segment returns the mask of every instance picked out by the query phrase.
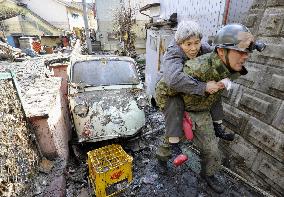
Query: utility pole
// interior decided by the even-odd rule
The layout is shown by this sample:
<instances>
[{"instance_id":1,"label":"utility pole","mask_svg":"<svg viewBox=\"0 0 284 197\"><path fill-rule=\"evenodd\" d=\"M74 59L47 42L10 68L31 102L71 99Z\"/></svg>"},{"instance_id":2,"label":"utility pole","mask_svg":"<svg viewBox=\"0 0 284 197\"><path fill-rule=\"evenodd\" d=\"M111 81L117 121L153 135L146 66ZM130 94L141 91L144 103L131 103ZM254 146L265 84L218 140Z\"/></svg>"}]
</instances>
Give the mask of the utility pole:
<instances>
[{"instance_id":1,"label":"utility pole","mask_svg":"<svg viewBox=\"0 0 284 197\"><path fill-rule=\"evenodd\" d=\"M92 49L90 37L89 32L89 28L88 24L87 13L86 0L82 0L83 7L84 23L85 27L86 41L88 50L88 54L92 54Z\"/></svg>"}]
</instances>

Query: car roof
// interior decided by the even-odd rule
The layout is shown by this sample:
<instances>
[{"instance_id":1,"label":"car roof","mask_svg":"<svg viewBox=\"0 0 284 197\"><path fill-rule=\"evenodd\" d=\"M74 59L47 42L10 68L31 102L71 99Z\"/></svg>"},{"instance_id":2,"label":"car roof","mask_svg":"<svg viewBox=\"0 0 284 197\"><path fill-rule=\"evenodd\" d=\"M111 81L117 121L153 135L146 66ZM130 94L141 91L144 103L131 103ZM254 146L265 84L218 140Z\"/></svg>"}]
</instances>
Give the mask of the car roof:
<instances>
[{"instance_id":1,"label":"car roof","mask_svg":"<svg viewBox=\"0 0 284 197\"><path fill-rule=\"evenodd\" d=\"M134 64L136 64L134 59L130 57L126 56L109 55L79 55L71 61L71 65L73 65L77 63L77 62L88 61L105 60L112 60L125 61L129 61L133 63Z\"/></svg>"}]
</instances>

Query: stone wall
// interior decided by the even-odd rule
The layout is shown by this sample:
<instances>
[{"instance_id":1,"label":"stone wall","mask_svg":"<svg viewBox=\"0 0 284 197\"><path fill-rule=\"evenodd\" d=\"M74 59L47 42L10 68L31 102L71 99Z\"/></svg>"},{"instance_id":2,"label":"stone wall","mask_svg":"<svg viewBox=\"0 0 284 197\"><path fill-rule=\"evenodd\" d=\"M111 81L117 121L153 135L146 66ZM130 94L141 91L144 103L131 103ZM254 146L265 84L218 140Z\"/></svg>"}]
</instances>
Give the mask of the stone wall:
<instances>
[{"instance_id":1,"label":"stone wall","mask_svg":"<svg viewBox=\"0 0 284 197\"><path fill-rule=\"evenodd\" d=\"M284 0L255 0L244 23L258 39L264 41L267 45L266 49L261 53L255 51L251 56L246 66L249 72L247 75L238 79L234 90L227 93L224 98L224 111L226 116L225 121L227 128L236 133L237 137L235 141L231 143L220 141L220 145L225 155L224 163L227 166L259 187L276 196L284 196L284 160L284 76Z\"/></svg>"}]
</instances>

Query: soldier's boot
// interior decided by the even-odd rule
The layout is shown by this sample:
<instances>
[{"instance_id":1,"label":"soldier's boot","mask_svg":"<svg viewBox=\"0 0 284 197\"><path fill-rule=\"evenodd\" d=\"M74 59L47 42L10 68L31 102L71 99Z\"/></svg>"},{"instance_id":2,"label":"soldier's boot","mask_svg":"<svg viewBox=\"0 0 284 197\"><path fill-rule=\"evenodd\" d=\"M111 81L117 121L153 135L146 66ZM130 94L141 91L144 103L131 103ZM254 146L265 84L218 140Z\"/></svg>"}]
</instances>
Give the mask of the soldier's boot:
<instances>
[{"instance_id":1,"label":"soldier's boot","mask_svg":"<svg viewBox=\"0 0 284 197\"><path fill-rule=\"evenodd\" d=\"M171 148L169 143L165 137L163 137L156 152L157 163L158 163L157 167L157 171L161 173L161 174L165 174L167 171L167 161L170 159L171 155Z\"/></svg>"},{"instance_id":2,"label":"soldier's boot","mask_svg":"<svg viewBox=\"0 0 284 197\"><path fill-rule=\"evenodd\" d=\"M204 178L209 186L215 191L215 192L220 194L224 192L224 185L214 176L216 175L208 176L205 175Z\"/></svg>"},{"instance_id":3,"label":"soldier's boot","mask_svg":"<svg viewBox=\"0 0 284 197\"><path fill-rule=\"evenodd\" d=\"M156 153L156 157L158 160L158 171L162 172L160 173L165 173L167 170L167 161L168 161L172 158L174 158L178 156L178 155L182 153L181 149L180 149L178 144L177 143L171 144L166 137L163 137L161 142L158 148Z\"/></svg>"},{"instance_id":4,"label":"soldier's boot","mask_svg":"<svg viewBox=\"0 0 284 197\"><path fill-rule=\"evenodd\" d=\"M224 185L219 181L215 175L210 176L206 175L206 162L204 157L201 153L200 157L201 155L201 167L200 176L205 179L205 180L210 187L217 193L223 193L224 191Z\"/></svg>"},{"instance_id":5,"label":"soldier's boot","mask_svg":"<svg viewBox=\"0 0 284 197\"><path fill-rule=\"evenodd\" d=\"M213 124L215 132L216 137L218 137L225 140L229 141L233 141L235 137L235 134L233 133L226 133L224 127L223 129L222 123L219 123L213 122Z\"/></svg>"},{"instance_id":6,"label":"soldier's boot","mask_svg":"<svg viewBox=\"0 0 284 197\"><path fill-rule=\"evenodd\" d=\"M156 152L156 156L159 161L166 162L170 159L171 155L171 146L167 139L164 137L163 137Z\"/></svg>"},{"instance_id":7,"label":"soldier's boot","mask_svg":"<svg viewBox=\"0 0 284 197\"><path fill-rule=\"evenodd\" d=\"M179 143L172 143L174 144L169 143L167 139L165 137L160 144L157 150L156 155L156 156L158 160L166 162L172 158L174 158L178 156L178 155L182 153L182 152L178 144Z\"/></svg>"}]
</instances>

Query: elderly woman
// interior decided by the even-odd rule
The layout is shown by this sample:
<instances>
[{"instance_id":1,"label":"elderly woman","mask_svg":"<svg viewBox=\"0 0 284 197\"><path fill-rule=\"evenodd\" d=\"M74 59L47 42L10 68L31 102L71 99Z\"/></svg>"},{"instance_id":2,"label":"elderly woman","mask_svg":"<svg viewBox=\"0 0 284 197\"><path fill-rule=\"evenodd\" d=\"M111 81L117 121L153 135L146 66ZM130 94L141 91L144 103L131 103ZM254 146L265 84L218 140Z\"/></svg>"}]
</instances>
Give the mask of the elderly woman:
<instances>
[{"instance_id":1,"label":"elderly woman","mask_svg":"<svg viewBox=\"0 0 284 197\"><path fill-rule=\"evenodd\" d=\"M156 153L157 157L160 161L168 161L172 156L176 156L181 153L181 151L178 145L180 140L184 135L182 125L184 110L185 109L184 102L180 94L193 94L203 96L207 94L212 94L225 87L222 83L213 81L207 82L201 82L183 72L184 63L188 60L212 51L211 47L205 43L201 43L202 36L199 25L193 21L181 21L177 28L174 41L168 46L167 51L164 56L163 65L163 75L161 80L157 83L156 90L156 100L158 105L165 115L165 135ZM226 134L221 126L223 115L221 100L217 100L211 109L211 114L213 121L216 136L230 141L234 139L233 134ZM170 94L162 91L165 89L173 90L174 94Z\"/></svg>"}]
</instances>

